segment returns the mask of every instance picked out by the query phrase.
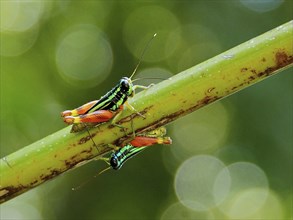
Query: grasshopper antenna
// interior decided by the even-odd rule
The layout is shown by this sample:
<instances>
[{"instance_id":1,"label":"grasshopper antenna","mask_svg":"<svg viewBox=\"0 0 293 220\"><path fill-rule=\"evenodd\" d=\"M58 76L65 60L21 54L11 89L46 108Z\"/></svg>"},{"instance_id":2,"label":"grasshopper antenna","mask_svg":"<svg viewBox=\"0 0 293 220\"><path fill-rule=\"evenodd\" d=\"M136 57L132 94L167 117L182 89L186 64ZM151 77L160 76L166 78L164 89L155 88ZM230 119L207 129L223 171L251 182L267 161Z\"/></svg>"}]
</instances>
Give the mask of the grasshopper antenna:
<instances>
[{"instance_id":1,"label":"grasshopper antenna","mask_svg":"<svg viewBox=\"0 0 293 220\"><path fill-rule=\"evenodd\" d=\"M72 191L76 191L78 190L87 184L95 178L101 174L105 172L110 169L111 169L111 166L110 166L106 168L101 171L92 177L89 178L78 186L77 187L73 187L72 190Z\"/></svg>"},{"instance_id":2,"label":"grasshopper antenna","mask_svg":"<svg viewBox=\"0 0 293 220\"><path fill-rule=\"evenodd\" d=\"M142 53L139 59L139 61L130 77L130 79L133 77L136 72L138 68L145 53L149 47L150 44L155 37L156 37L157 33L156 32L150 40L149 40Z\"/></svg>"},{"instance_id":3,"label":"grasshopper antenna","mask_svg":"<svg viewBox=\"0 0 293 220\"><path fill-rule=\"evenodd\" d=\"M112 168L110 166L106 168L99 172L96 176L100 175L105 172L109 170L110 169Z\"/></svg>"},{"instance_id":4,"label":"grasshopper antenna","mask_svg":"<svg viewBox=\"0 0 293 220\"><path fill-rule=\"evenodd\" d=\"M155 79L162 80L166 80L166 78L154 77L146 77L142 78L137 78L131 81L134 82L139 80L150 79Z\"/></svg>"}]
</instances>

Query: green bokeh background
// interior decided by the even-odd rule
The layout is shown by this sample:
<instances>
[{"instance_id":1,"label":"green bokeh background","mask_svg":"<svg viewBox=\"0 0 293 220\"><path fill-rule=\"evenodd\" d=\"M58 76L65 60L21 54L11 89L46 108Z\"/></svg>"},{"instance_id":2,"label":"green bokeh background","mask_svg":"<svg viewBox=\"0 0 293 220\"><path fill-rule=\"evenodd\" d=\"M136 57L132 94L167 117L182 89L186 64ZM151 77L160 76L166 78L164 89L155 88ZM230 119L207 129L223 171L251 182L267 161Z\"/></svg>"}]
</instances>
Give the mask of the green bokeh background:
<instances>
[{"instance_id":1,"label":"green bokeh background","mask_svg":"<svg viewBox=\"0 0 293 220\"><path fill-rule=\"evenodd\" d=\"M98 98L115 85L121 77L130 75L138 61L139 55L148 40L155 32L159 34L150 47L141 64L140 71L155 67L167 72L170 76L276 27L292 19L292 1L260 1L254 4L249 1L222 1L45 1L40 4L41 9L36 22L26 30L11 30L3 28L3 23L9 21L11 13L4 13L3 9L7 1L1 1L1 116L1 158L66 126L59 116L62 110L74 108L84 103ZM168 126L168 134L175 139L172 147L158 146L152 148L130 161L118 172L110 171L94 179L78 191L71 191L72 187L78 186L107 165L101 162L93 162L59 177L54 180L8 202L0 207L2 218L18 214L20 219L160 219L167 207L178 201L174 187L174 178L177 169L184 160L177 160L171 148L180 150L180 136L177 132L184 122L180 120ZM243 161L252 162L264 171L268 180L270 189L278 196L282 210L281 219L292 217L292 136L293 132L292 117L293 90L292 85L292 68L194 113L188 117L207 121L207 128L215 126L213 115L219 105L224 106L226 114L218 120L229 121L225 124L226 134L213 147L190 153L184 152L182 158L186 159L195 155L209 154L218 158L227 165L236 162ZM65 78L55 58L61 42L69 31L83 25L89 25L97 28L103 39L110 44L112 56L91 62L109 62L110 67L103 81L85 80L81 77L73 80ZM29 48L18 54L12 53L35 37L35 39ZM214 219L228 219L216 208L212 211ZM27 7L25 16L35 15L36 7ZM188 140L198 139L196 132L191 130ZM73 45L77 48L89 39L81 39ZM83 65L84 72L91 71L90 66ZM213 138L213 134L207 129L206 137ZM193 218L206 219L200 213ZM216 130L222 126L216 125Z\"/></svg>"}]
</instances>

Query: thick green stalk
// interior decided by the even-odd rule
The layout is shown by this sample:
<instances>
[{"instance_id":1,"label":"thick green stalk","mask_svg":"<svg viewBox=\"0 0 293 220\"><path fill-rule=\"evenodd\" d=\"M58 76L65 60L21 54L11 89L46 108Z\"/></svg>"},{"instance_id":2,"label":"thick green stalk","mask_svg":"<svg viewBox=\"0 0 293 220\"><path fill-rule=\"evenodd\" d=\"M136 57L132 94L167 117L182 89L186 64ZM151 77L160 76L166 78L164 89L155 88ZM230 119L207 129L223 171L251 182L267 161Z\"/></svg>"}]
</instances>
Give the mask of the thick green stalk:
<instances>
[{"instance_id":1,"label":"thick green stalk","mask_svg":"<svg viewBox=\"0 0 293 220\"><path fill-rule=\"evenodd\" d=\"M126 133L131 133L131 117L133 122L136 132L152 129L166 124L208 104L236 92L264 79L271 75L291 66L293 62L293 23L292 21L281 26L206 61L152 87L136 95L129 101L132 106L145 116L145 119L129 111L124 111L118 122L127 129ZM120 145L125 139L124 130L107 123L90 130L90 138L88 132L70 133L70 126L1 159L0 168L0 201L4 202L62 173L100 156L112 150L106 144L113 144ZM91 138L96 142L97 148L93 144Z\"/></svg>"}]
</instances>

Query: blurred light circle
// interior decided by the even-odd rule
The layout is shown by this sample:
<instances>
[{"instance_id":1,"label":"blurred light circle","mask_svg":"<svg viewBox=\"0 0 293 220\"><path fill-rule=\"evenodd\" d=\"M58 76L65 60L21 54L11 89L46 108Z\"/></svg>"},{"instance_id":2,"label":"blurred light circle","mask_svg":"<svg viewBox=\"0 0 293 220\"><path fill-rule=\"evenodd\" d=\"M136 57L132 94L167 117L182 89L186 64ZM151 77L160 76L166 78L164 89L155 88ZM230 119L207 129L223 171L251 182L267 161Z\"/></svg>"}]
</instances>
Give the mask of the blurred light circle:
<instances>
[{"instance_id":1,"label":"blurred light circle","mask_svg":"<svg viewBox=\"0 0 293 220\"><path fill-rule=\"evenodd\" d=\"M211 42L207 41L207 42L190 45L182 54L181 58L178 62L178 71L181 71L191 67L212 57L212 56L217 54L221 49L220 45L216 42Z\"/></svg>"},{"instance_id":2,"label":"blurred light circle","mask_svg":"<svg viewBox=\"0 0 293 220\"><path fill-rule=\"evenodd\" d=\"M168 57L172 55L176 54L175 51L179 46L183 39L182 40L182 35L180 25L178 28L171 31L170 32L166 37L165 42L165 48L164 53L165 51L165 56Z\"/></svg>"},{"instance_id":3,"label":"blurred light circle","mask_svg":"<svg viewBox=\"0 0 293 220\"><path fill-rule=\"evenodd\" d=\"M99 29L92 25L79 25L73 27L69 30L65 34L57 47L56 54L56 63L62 78L70 84L86 88L93 87L102 82L109 74L112 67L113 59L112 50L110 44L104 35Z\"/></svg>"},{"instance_id":4,"label":"blurred light circle","mask_svg":"<svg viewBox=\"0 0 293 220\"><path fill-rule=\"evenodd\" d=\"M24 219L36 219L40 220L44 218L43 217L41 211L43 203L39 196L38 190L35 191L37 192L31 192L20 197L19 197L17 201L9 201L4 204L1 204L0 213L0 219L3 220L13 219L17 220Z\"/></svg>"},{"instance_id":5,"label":"blurred light circle","mask_svg":"<svg viewBox=\"0 0 293 220\"><path fill-rule=\"evenodd\" d=\"M230 218L235 219L243 219L248 218L251 216L250 215L254 214L260 210L264 203L266 199L268 194L268 190L265 188L264 189L260 188L251 188L249 189L243 190L238 193L231 201L231 205L228 212L224 213L227 214Z\"/></svg>"},{"instance_id":6,"label":"blurred light circle","mask_svg":"<svg viewBox=\"0 0 293 220\"><path fill-rule=\"evenodd\" d=\"M278 195L272 191L269 191L267 198L264 205L256 212L249 216L250 219L284 219L284 210L283 205Z\"/></svg>"},{"instance_id":7,"label":"blurred light circle","mask_svg":"<svg viewBox=\"0 0 293 220\"><path fill-rule=\"evenodd\" d=\"M253 11L260 12L267 12L275 9L279 7L284 1L285 0L240 0L241 4L242 4L247 8Z\"/></svg>"},{"instance_id":8,"label":"blurred light circle","mask_svg":"<svg viewBox=\"0 0 293 220\"><path fill-rule=\"evenodd\" d=\"M214 190L216 191L218 187L217 183L221 182L221 179L225 179L227 170L229 171L231 180L231 184L229 193L226 198L219 207L224 213L232 218L246 218L260 209L265 202L267 198L268 192L268 182L267 178L265 174L259 167L252 163L246 162L238 162L230 165L225 169L218 174L217 179L215 183Z\"/></svg>"},{"instance_id":9,"label":"blurred light circle","mask_svg":"<svg viewBox=\"0 0 293 220\"><path fill-rule=\"evenodd\" d=\"M180 202L185 206L194 210L199 211L206 211L218 205L217 201L214 198L214 192L213 190L216 178L219 172L224 171L225 165L221 161L214 157L205 155L195 156L185 161L178 169L175 177L175 181L174 185L176 194ZM226 176L226 184L222 184L222 189L218 188L220 190L227 193L230 186L229 176L229 172L226 171L224 175ZM227 196L222 194L223 199ZM218 199L218 201L222 201L222 199Z\"/></svg>"},{"instance_id":10,"label":"blurred light circle","mask_svg":"<svg viewBox=\"0 0 293 220\"><path fill-rule=\"evenodd\" d=\"M184 159L192 154L201 153L206 153L214 151L221 146L227 135L229 122L229 116L227 111L224 105L218 102L206 107L202 109L197 110L196 112L178 120L173 124L174 139L176 139L178 144L171 148L171 149L175 156L179 159L180 157Z\"/></svg>"},{"instance_id":11,"label":"blurred light circle","mask_svg":"<svg viewBox=\"0 0 293 220\"><path fill-rule=\"evenodd\" d=\"M44 2L42 1L32 1L28 0L26 1L16 0L14 1L1 1L1 5L0 12L1 12L0 19L1 17L0 28L1 32L4 31L13 31L20 32L25 31L37 24L43 12L44 8Z\"/></svg>"},{"instance_id":12,"label":"blurred light circle","mask_svg":"<svg viewBox=\"0 0 293 220\"><path fill-rule=\"evenodd\" d=\"M5 207L1 207L1 219L36 219L40 220L43 219L42 214L41 216L40 210L36 207L32 205L23 203L21 204L19 204L16 206L4 208Z\"/></svg>"},{"instance_id":13,"label":"blurred light circle","mask_svg":"<svg viewBox=\"0 0 293 220\"><path fill-rule=\"evenodd\" d=\"M20 6L18 1L0 1L0 20L1 18L0 27L0 31L4 31L10 29L8 28L12 27L15 22L16 19L19 11Z\"/></svg>"},{"instance_id":14,"label":"blurred light circle","mask_svg":"<svg viewBox=\"0 0 293 220\"><path fill-rule=\"evenodd\" d=\"M256 160L256 156L251 149L247 143L230 143L228 146L226 143L225 147L222 148L217 151L215 156L222 159L223 161L231 163L234 162L245 160L249 161L250 160Z\"/></svg>"},{"instance_id":15,"label":"blurred light circle","mask_svg":"<svg viewBox=\"0 0 293 220\"><path fill-rule=\"evenodd\" d=\"M113 14L113 7L116 2L114 1L86 1L86 5L83 1L74 1L68 0L70 1L55 1L55 7L54 14L62 13L63 19L65 18L67 20L72 24L77 23L85 23L94 24L100 28L103 29L108 27L109 23L110 16L115 17Z\"/></svg>"},{"instance_id":16,"label":"blurred light circle","mask_svg":"<svg viewBox=\"0 0 293 220\"><path fill-rule=\"evenodd\" d=\"M2 32L0 33L1 37L1 43L0 52L1 56L9 56L7 57L14 56L18 56L24 53L30 49L34 44L36 41L39 34L39 30L38 27L34 27L24 32L14 32L8 31Z\"/></svg>"},{"instance_id":17,"label":"blurred light circle","mask_svg":"<svg viewBox=\"0 0 293 220\"><path fill-rule=\"evenodd\" d=\"M170 35L172 31L179 27L179 22L175 15L170 11L165 8L157 6L146 6L137 9L130 14L127 19L124 25L123 30L124 40L128 48L132 54L138 58L140 58L142 52L153 35L157 33L156 38L152 42L147 52L143 58L143 60L147 61L152 62L160 61L165 59L169 56L173 54L178 44L178 40L179 36ZM172 46L169 45L172 43Z\"/></svg>"},{"instance_id":18,"label":"blurred light circle","mask_svg":"<svg viewBox=\"0 0 293 220\"><path fill-rule=\"evenodd\" d=\"M181 204L182 203L175 203L171 205L163 212L163 213L161 216L161 220L196 220L196 219L200 220L207 219L211 220L214 219L212 212L197 212L193 210L189 209Z\"/></svg>"},{"instance_id":19,"label":"blurred light circle","mask_svg":"<svg viewBox=\"0 0 293 220\"><path fill-rule=\"evenodd\" d=\"M207 26L196 24L188 24L182 26L176 30L174 30L172 34L174 39L179 43L178 49L174 55L168 61L169 65L174 68L176 68L181 71L207 59L217 54L222 51L221 45L216 34ZM178 35L182 37L179 39L174 38ZM172 45L168 46L172 48Z\"/></svg>"},{"instance_id":20,"label":"blurred light circle","mask_svg":"<svg viewBox=\"0 0 293 220\"><path fill-rule=\"evenodd\" d=\"M162 153L162 158L164 165L167 170L171 175L175 175L176 173L176 171L180 165L182 160L178 160L173 153L172 153L170 148L163 148ZM170 147L175 147L173 146L177 144L174 139L172 142L172 146ZM168 134L171 134L170 129L168 129Z\"/></svg>"}]
</instances>

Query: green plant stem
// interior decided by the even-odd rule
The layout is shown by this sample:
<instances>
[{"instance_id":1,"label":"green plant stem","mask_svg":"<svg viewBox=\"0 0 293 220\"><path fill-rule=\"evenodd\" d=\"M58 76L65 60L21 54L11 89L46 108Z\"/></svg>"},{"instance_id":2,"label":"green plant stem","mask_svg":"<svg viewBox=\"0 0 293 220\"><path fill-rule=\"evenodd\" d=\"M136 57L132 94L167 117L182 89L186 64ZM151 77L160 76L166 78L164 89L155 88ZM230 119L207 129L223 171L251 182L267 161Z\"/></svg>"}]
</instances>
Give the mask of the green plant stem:
<instances>
[{"instance_id":1,"label":"green plant stem","mask_svg":"<svg viewBox=\"0 0 293 220\"><path fill-rule=\"evenodd\" d=\"M130 104L146 118L144 118L132 112L125 110L117 122L126 129L126 133L132 134L131 121L133 117L133 124L136 132L140 132L153 129L166 124L193 111L254 84L293 65L293 23L292 21L240 45L189 69L180 73L175 76L156 85L145 91L139 93L129 100ZM101 156L105 153L112 151L106 144L120 145L125 139L125 132L120 128L114 126L108 122L90 130L91 139L88 132L70 133L70 127L63 129L3 158L0 165L0 201L4 202L37 186L65 172ZM96 142L97 148L93 145L92 138Z\"/></svg>"}]
</instances>

